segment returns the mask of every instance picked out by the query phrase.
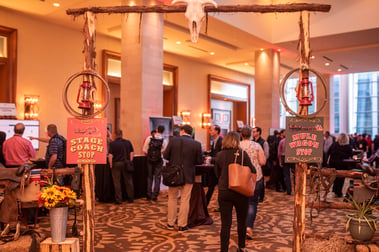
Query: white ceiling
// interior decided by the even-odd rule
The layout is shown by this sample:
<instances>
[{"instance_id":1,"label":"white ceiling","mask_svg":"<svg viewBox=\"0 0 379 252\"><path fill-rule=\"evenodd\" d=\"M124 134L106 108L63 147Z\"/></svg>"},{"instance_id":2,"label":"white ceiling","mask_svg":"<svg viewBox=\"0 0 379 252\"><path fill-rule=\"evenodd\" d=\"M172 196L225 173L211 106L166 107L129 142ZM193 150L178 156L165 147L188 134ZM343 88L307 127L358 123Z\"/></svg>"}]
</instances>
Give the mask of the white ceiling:
<instances>
[{"instance_id":1,"label":"white ceiling","mask_svg":"<svg viewBox=\"0 0 379 252\"><path fill-rule=\"evenodd\" d=\"M254 74L254 52L262 48L267 49L281 50L282 75L290 69L298 66L297 52L296 48L299 29L299 13L278 13L268 14L246 13L211 13L207 25L207 34L205 34L206 24L203 24L201 36L197 44L189 43L190 38L183 12L176 14L164 14L165 23L164 32L164 51L189 57L205 62L247 73ZM311 13L310 25L311 29L311 50L315 58L311 63L311 67L323 73L341 73L375 71L379 71L379 19L377 15L377 0L319 0L318 3L331 4L332 8L329 13ZM119 0L44 0L0 0L0 6L29 14L50 22L81 30L83 25L83 19L79 17L75 19L71 16L66 15L66 10L84 7L125 5L127 1ZM121 16L117 14L97 14L96 31L117 38L121 38ZM286 4L289 0L215 0L220 5L245 4ZM301 1L295 0L291 2L317 3L315 1L305 0ZM59 2L62 6L56 8L51 5L55 2ZM324 62L329 62L331 66L325 67ZM159 1L169 4L170 0L163 0ZM175 41L181 41L182 45L177 45ZM216 52L213 56L208 52ZM336 71L341 68L341 72Z\"/></svg>"}]
</instances>

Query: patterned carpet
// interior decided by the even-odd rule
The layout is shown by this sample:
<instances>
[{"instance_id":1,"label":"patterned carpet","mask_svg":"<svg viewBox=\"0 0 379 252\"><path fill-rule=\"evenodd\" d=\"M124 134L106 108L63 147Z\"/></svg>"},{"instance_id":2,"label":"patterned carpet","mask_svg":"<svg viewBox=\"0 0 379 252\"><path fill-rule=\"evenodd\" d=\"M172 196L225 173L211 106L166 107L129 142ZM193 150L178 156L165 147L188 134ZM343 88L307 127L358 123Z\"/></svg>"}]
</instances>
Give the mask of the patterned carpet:
<instances>
[{"instance_id":1,"label":"patterned carpet","mask_svg":"<svg viewBox=\"0 0 379 252\"><path fill-rule=\"evenodd\" d=\"M217 207L215 194L209 206L210 214L214 221L212 225L197 226L184 233L180 233L166 229L167 203L167 191L162 191L157 202L151 202L144 199L138 199L132 204L125 202L120 205L105 203L96 203L96 216L95 245L96 251L168 251L180 251L184 252L197 251L219 251L220 213L212 211ZM266 197L264 202L259 205L258 213L254 230L254 240L247 240L246 247L250 251L281 252L292 251L293 209L293 196L266 189ZM344 230L346 210L323 210L318 217L313 219L313 223L310 222L308 209L307 216L306 233L313 233L319 235L336 235L344 237L348 234ZM43 217L38 225L38 231L49 237L49 222L47 217ZM237 234L236 229L236 219L231 232L230 251L236 251ZM70 233L73 216L71 212L68 230ZM81 229L81 214L78 214L79 229Z\"/></svg>"}]
</instances>

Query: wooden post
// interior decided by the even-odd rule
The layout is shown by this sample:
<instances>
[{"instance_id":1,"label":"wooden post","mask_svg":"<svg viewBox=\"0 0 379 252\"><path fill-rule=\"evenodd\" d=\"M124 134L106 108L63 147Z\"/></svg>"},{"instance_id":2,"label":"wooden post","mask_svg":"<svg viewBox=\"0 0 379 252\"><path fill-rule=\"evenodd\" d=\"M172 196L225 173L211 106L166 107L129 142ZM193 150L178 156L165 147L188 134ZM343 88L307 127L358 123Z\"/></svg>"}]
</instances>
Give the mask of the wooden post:
<instances>
[{"instance_id":1,"label":"wooden post","mask_svg":"<svg viewBox=\"0 0 379 252\"><path fill-rule=\"evenodd\" d=\"M83 212L83 230L84 232L83 251L88 252L94 252L94 234L95 224L94 220L95 214L95 208L94 201L95 203L94 184L94 164L82 164L83 176L84 199L85 201ZM85 59L84 64L85 70L95 70L95 59L96 55L95 50L95 15L91 12L85 12L84 37L85 37L84 44L84 53ZM83 115L93 114L93 109L87 110L83 110ZM94 83L92 78L92 83Z\"/></svg>"},{"instance_id":2,"label":"wooden post","mask_svg":"<svg viewBox=\"0 0 379 252\"><path fill-rule=\"evenodd\" d=\"M305 239L305 218L306 202L305 198L306 192L306 181L307 169L308 165L305 163L297 163L295 171L295 197L294 216L293 247L293 252L300 252ZM302 67L309 65L309 54L310 50L309 35L309 11L305 11L301 12L300 25L300 59L301 71L299 77L299 81L300 83L303 77L308 77L309 73L308 67ZM299 105L299 115L308 115L308 105ZM300 84L297 88L301 88Z\"/></svg>"}]
</instances>

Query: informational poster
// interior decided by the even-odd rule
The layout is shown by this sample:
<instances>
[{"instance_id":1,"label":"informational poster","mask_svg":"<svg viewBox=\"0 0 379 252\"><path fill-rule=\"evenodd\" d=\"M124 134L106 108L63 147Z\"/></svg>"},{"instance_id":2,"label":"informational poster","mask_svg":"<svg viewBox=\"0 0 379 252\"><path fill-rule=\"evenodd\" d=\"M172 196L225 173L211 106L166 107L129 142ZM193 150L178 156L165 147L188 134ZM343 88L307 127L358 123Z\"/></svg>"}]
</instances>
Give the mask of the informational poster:
<instances>
[{"instance_id":1,"label":"informational poster","mask_svg":"<svg viewBox=\"0 0 379 252\"><path fill-rule=\"evenodd\" d=\"M97 118L82 120L74 118L68 118L67 137L67 164L106 164L107 150L107 118Z\"/></svg>"},{"instance_id":2,"label":"informational poster","mask_svg":"<svg viewBox=\"0 0 379 252\"><path fill-rule=\"evenodd\" d=\"M295 117L287 117L286 120L285 160L285 162L290 163L321 163L323 156L323 133L324 129L323 124L323 118L319 117L314 118L310 119L303 119Z\"/></svg>"}]
</instances>

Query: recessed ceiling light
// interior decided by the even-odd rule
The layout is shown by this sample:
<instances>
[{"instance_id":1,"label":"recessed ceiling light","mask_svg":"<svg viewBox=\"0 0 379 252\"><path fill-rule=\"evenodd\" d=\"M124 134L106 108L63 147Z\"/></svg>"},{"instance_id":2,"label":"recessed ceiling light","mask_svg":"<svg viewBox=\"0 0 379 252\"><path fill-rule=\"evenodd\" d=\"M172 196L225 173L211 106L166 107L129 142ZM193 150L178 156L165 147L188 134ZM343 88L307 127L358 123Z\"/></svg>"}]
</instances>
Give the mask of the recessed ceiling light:
<instances>
[{"instance_id":1,"label":"recessed ceiling light","mask_svg":"<svg viewBox=\"0 0 379 252\"><path fill-rule=\"evenodd\" d=\"M279 52L282 50L280 48L276 50Z\"/></svg>"},{"instance_id":2,"label":"recessed ceiling light","mask_svg":"<svg viewBox=\"0 0 379 252\"><path fill-rule=\"evenodd\" d=\"M210 55L215 55L215 52L209 52Z\"/></svg>"},{"instance_id":3,"label":"recessed ceiling light","mask_svg":"<svg viewBox=\"0 0 379 252\"><path fill-rule=\"evenodd\" d=\"M339 68L337 71L340 72L343 70Z\"/></svg>"},{"instance_id":4,"label":"recessed ceiling light","mask_svg":"<svg viewBox=\"0 0 379 252\"><path fill-rule=\"evenodd\" d=\"M60 4L56 2L57 3L53 3L53 6L56 7L60 7Z\"/></svg>"},{"instance_id":5,"label":"recessed ceiling light","mask_svg":"<svg viewBox=\"0 0 379 252\"><path fill-rule=\"evenodd\" d=\"M313 55L309 58L311 59L315 59L315 56Z\"/></svg>"},{"instance_id":6,"label":"recessed ceiling light","mask_svg":"<svg viewBox=\"0 0 379 252\"><path fill-rule=\"evenodd\" d=\"M327 62L326 61L325 66L329 66L330 64L331 63Z\"/></svg>"},{"instance_id":7,"label":"recessed ceiling light","mask_svg":"<svg viewBox=\"0 0 379 252\"><path fill-rule=\"evenodd\" d=\"M179 45L181 44L181 41L176 41L176 44Z\"/></svg>"},{"instance_id":8,"label":"recessed ceiling light","mask_svg":"<svg viewBox=\"0 0 379 252\"><path fill-rule=\"evenodd\" d=\"M247 62L245 62L244 65L247 66L250 64Z\"/></svg>"},{"instance_id":9,"label":"recessed ceiling light","mask_svg":"<svg viewBox=\"0 0 379 252\"><path fill-rule=\"evenodd\" d=\"M265 49L261 48L260 51L263 51Z\"/></svg>"}]
</instances>

